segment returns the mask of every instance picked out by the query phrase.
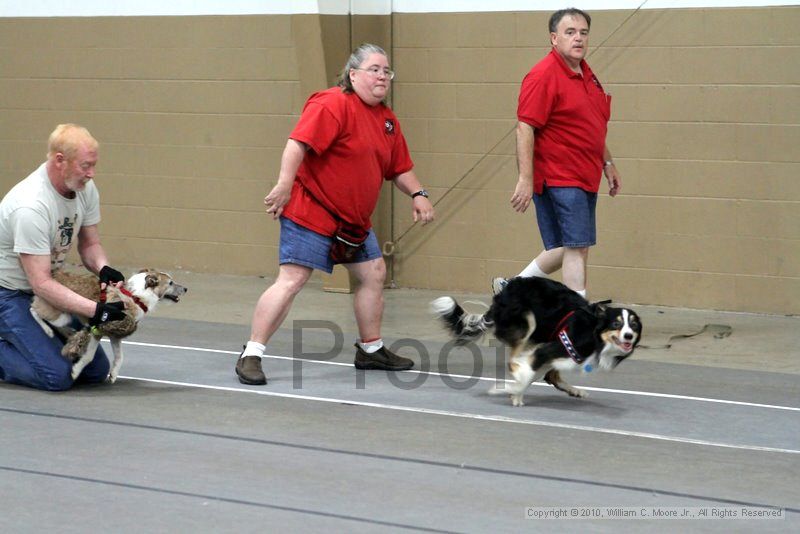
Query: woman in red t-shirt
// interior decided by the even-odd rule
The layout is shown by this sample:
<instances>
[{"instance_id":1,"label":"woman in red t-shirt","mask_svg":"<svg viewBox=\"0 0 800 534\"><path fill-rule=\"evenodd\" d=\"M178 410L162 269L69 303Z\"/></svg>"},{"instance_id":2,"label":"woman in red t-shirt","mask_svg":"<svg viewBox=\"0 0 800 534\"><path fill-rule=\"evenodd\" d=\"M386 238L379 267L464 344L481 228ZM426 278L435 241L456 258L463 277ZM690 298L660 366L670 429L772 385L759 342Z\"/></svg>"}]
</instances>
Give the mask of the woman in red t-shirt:
<instances>
[{"instance_id":1,"label":"woman in red t-shirt","mask_svg":"<svg viewBox=\"0 0 800 534\"><path fill-rule=\"evenodd\" d=\"M250 338L235 367L241 383L261 385L267 382L260 363L265 344L285 319L294 298L316 269L331 273L334 263L343 263L358 281L354 293L354 311L359 333L354 364L360 369L406 370L413 367L413 361L391 353L383 344L380 332L383 309L383 291L386 269L370 219L377 203L382 183L391 179L398 188L412 198L413 220L426 224L434 219L433 207L414 172L407 145L396 117L384 103L394 75L385 52L377 45L365 44L354 50L343 69L338 86L312 95L307 102L284 150L277 184L264 199L267 213L280 220L279 274L274 284L261 295L254 312Z\"/></svg>"}]
</instances>

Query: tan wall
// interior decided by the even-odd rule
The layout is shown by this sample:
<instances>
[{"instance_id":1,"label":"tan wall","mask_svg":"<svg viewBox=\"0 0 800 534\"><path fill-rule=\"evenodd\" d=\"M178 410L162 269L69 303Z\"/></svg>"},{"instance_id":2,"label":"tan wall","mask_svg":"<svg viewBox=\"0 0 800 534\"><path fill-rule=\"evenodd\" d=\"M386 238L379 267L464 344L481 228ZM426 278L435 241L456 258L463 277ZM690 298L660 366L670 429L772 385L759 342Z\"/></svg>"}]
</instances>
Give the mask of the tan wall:
<instances>
[{"instance_id":1,"label":"tan wall","mask_svg":"<svg viewBox=\"0 0 800 534\"><path fill-rule=\"evenodd\" d=\"M512 132L519 80L547 50L546 13L479 13L473 14L395 14L391 17L316 16L142 17L70 19L0 19L0 187L4 192L43 161L46 137L57 122L82 122L102 141L99 185L103 203L102 238L115 262L200 271L273 275L277 270L277 226L263 215L262 199L276 177L283 145L309 92L331 84L352 45L369 39L391 49L398 76L391 98L408 138L420 177L437 199L494 146L493 152L439 204L436 225L412 229L398 244L392 275L398 286L487 291L489 277L517 273L541 247L533 214L517 215L507 205L515 179ZM591 65L615 99L609 142L624 178L623 196L600 198L599 243L590 253L590 295L631 302L796 314L800 309L800 185L797 179L800 106L800 40L793 30L800 17L796 8L641 11L597 49L631 12L594 12ZM410 227L410 202L386 189L375 223L384 241L403 234Z\"/></svg>"},{"instance_id":2,"label":"tan wall","mask_svg":"<svg viewBox=\"0 0 800 534\"><path fill-rule=\"evenodd\" d=\"M603 193L598 206L598 244L590 252L589 291L592 297L631 302L732 310L785 313L800 313L800 102L800 41L794 28L800 20L800 7L784 8L639 11L610 38L631 11L593 12L590 64L614 99L608 142L623 177L623 194L614 199ZM395 108L402 121L420 174L438 198L497 143L491 155L438 205L439 220L434 228L415 228L400 241L395 273L401 285L486 291L491 276L517 274L541 248L532 208L525 216L514 213L508 204L516 179L513 139L516 100L521 79L531 66L548 52L547 13L394 14L394 65L400 74L394 88ZM405 204L396 211L396 226L404 230L410 223Z\"/></svg>"},{"instance_id":3,"label":"tan wall","mask_svg":"<svg viewBox=\"0 0 800 534\"><path fill-rule=\"evenodd\" d=\"M100 225L104 243L115 262L197 270L257 274L275 272L277 225L266 223L261 204L271 177L276 176L281 150L303 102L290 16L247 17L32 19L0 19L0 106L3 118L0 128L0 172L4 191L44 160L47 135L57 123L70 121L85 124L101 142L98 185L101 192L103 221Z\"/></svg>"}]
</instances>

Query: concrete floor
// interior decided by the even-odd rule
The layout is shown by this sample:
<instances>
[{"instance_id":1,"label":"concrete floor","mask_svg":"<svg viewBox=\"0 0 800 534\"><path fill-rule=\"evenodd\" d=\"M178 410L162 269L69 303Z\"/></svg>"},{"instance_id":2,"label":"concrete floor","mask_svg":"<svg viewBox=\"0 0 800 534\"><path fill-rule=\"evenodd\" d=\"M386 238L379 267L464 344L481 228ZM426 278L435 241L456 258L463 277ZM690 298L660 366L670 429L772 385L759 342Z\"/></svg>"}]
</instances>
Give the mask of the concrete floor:
<instances>
[{"instance_id":1,"label":"concrete floor","mask_svg":"<svg viewBox=\"0 0 800 534\"><path fill-rule=\"evenodd\" d=\"M61 532L248 532L523 531L788 532L800 527L800 375L799 318L637 306L644 323L644 346L614 372L574 376L569 381L591 391L588 400L573 399L547 386L531 386L524 407L512 408L506 398L486 396L486 391L505 370L496 348L487 341L475 349L446 349L447 338L426 308L439 291L387 290L384 338L419 364L408 373L356 372L352 366L354 331L350 296L325 292L313 281L297 299L290 316L268 346L264 365L271 381L266 387L242 386L232 370L248 332L253 305L270 280L179 272L172 275L191 290L180 304L161 306L124 346L126 357L118 382L53 395L0 383L0 531L33 532L55 529ZM611 509L715 511L762 507L782 509L783 519L668 520L664 519L526 519L527 510L542 511L548 507L588 514ZM718 339L708 332L667 344L672 335L698 332L706 324L731 326L731 335ZM455 295L477 311L489 295Z\"/></svg>"}]
</instances>

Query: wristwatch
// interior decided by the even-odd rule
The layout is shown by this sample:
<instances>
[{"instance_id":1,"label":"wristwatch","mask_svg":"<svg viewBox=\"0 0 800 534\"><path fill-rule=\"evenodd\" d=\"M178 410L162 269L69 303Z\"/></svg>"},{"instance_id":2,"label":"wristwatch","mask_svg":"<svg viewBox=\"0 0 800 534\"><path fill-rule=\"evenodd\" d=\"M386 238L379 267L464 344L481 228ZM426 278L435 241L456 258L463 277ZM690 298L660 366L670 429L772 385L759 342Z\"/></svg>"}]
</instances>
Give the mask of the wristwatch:
<instances>
[{"instance_id":1,"label":"wristwatch","mask_svg":"<svg viewBox=\"0 0 800 534\"><path fill-rule=\"evenodd\" d=\"M422 189L412 194L411 197L412 199L418 196L422 196L426 198L430 198L428 192L424 189Z\"/></svg>"},{"instance_id":2,"label":"wristwatch","mask_svg":"<svg viewBox=\"0 0 800 534\"><path fill-rule=\"evenodd\" d=\"M603 168L604 170L608 167L614 164L613 160L605 160L603 164Z\"/></svg>"}]
</instances>

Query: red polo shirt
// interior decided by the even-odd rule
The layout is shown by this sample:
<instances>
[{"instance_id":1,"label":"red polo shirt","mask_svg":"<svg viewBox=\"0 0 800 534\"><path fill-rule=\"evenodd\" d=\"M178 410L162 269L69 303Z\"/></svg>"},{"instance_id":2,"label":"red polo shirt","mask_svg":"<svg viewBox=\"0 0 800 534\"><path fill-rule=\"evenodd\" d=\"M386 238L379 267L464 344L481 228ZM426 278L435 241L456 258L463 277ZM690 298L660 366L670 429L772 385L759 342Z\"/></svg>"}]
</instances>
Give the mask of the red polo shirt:
<instances>
[{"instance_id":1,"label":"red polo shirt","mask_svg":"<svg viewBox=\"0 0 800 534\"><path fill-rule=\"evenodd\" d=\"M370 218L375 208L384 179L392 179L414 167L398 121L391 109L381 103L375 106L366 105L356 93L343 93L338 86L312 95L306 103L299 121L290 135L292 139L310 146L297 173L290 199L283 211L283 216L302 226L324 235L333 235L338 227L336 217L365 230L372 227Z\"/></svg>"},{"instance_id":2,"label":"red polo shirt","mask_svg":"<svg viewBox=\"0 0 800 534\"><path fill-rule=\"evenodd\" d=\"M554 48L549 54L533 67L523 80L518 103L518 120L534 127L534 159L533 163L534 191L540 194L544 185L578 187L590 192L598 192L602 175L603 155L610 112L611 96L605 93L599 81L585 61L581 61L582 75L572 71Z\"/></svg>"}]
</instances>

